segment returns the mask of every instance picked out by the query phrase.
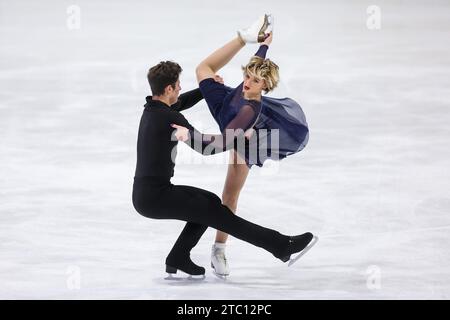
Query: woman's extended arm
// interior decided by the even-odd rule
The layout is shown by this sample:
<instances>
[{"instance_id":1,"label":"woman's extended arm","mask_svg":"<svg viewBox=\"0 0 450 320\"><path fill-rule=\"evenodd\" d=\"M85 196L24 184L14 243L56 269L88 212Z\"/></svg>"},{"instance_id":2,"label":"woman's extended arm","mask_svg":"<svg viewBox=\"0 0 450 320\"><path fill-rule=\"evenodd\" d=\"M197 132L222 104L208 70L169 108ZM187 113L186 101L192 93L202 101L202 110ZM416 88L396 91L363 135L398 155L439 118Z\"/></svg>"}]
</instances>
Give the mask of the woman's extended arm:
<instances>
[{"instance_id":1,"label":"woman's extended arm","mask_svg":"<svg viewBox=\"0 0 450 320\"><path fill-rule=\"evenodd\" d=\"M264 42L262 42L258 50L254 55L262 58L265 59L268 48L272 41L273 37L273 33L272 32L268 34L268 35Z\"/></svg>"}]
</instances>

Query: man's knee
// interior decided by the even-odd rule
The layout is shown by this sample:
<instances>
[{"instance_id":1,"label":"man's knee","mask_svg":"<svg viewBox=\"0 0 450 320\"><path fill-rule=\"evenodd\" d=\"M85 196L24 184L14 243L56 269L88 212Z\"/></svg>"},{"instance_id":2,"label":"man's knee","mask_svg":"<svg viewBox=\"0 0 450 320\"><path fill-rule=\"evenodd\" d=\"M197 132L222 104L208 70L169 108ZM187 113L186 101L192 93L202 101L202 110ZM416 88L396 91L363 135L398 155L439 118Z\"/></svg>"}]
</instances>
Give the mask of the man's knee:
<instances>
[{"instance_id":1,"label":"man's knee","mask_svg":"<svg viewBox=\"0 0 450 320\"><path fill-rule=\"evenodd\" d=\"M136 211L142 216L147 217L145 218L160 219L164 219L165 214L162 211L160 207L153 205L154 204L150 201L142 201L141 199L135 200L137 199L133 199L133 205Z\"/></svg>"}]
</instances>

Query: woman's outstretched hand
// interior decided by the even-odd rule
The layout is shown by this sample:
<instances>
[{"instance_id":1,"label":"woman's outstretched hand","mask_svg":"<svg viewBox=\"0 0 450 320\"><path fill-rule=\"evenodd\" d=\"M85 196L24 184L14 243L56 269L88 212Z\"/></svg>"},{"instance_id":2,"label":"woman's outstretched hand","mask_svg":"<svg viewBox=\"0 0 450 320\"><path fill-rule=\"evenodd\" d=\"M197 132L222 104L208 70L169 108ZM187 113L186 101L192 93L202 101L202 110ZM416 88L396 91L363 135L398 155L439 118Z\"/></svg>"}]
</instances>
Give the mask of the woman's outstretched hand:
<instances>
[{"instance_id":1,"label":"woman's outstretched hand","mask_svg":"<svg viewBox=\"0 0 450 320\"><path fill-rule=\"evenodd\" d=\"M175 136L178 141L182 141L184 142L188 140L189 138L189 130L186 128L185 127L174 124L171 124L171 128L172 127L176 129Z\"/></svg>"},{"instance_id":2,"label":"woman's outstretched hand","mask_svg":"<svg viewBox=\"0 0 450 320\"><path fill-rule=\"evenodd\" d=\"M266 34L266 39L260 44L262 45L264 44L268 46L271 44L273 37L273 32L269 32L271 33Z\"/></svg>"}]
</instances>

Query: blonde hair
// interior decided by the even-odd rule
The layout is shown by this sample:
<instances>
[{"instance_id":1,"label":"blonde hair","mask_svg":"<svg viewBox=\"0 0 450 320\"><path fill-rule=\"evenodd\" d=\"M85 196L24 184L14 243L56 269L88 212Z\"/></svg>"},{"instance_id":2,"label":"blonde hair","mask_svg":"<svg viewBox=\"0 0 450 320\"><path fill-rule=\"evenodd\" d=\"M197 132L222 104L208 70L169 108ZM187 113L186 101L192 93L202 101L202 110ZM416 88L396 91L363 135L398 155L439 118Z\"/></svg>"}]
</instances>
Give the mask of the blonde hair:
<instances>
[{"instance_id":1,"label":"blonde hair","mask_svg":"<svg viewBox=\"0 0 450 320\"><path fill-rule=\"evenodd\" d=\"M264 90L266 94L274 89L278 85L279 79L279 71L278 73L279 68L274 62L269 59L264 59L258 56L255 56L250 59L250 62L245 66L241 66L244 73L254 77L259 78L265 80L267 89Z\"/></svg>"}]
</instances>

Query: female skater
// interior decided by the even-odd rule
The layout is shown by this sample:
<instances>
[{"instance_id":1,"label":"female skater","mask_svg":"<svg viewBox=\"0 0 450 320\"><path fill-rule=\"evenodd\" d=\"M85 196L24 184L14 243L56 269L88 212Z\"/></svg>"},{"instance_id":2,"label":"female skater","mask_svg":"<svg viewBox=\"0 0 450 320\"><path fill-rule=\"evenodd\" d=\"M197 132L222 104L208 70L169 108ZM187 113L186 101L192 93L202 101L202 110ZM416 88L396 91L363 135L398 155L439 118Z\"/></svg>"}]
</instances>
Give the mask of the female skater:
<instances>
[{"instance_id":1,"label":"female skater","mask_svg":"<svg viewBox=\"0 0 450 320\"><path fill-rule=\"evenodd\" d=\"M266 159L278 160L301 150L306 146L308 139L308 128L303 111L297 103L289 98L279 99L262 97L262 91L271 92L277 85L279 80L278 67L274 62L265 58L268 47L272 41L272 32L267 32L274 26L270 15L263 15L250 28L238 30L238 36L213 53L200 63L196 69L196 74L200 89L208 105L210 111L219 126L222 133L228 129L243 129L246 133L246 137L253 141L247 144L244 152L240 149L231 150L227 175L222 196L222 203L235 214L239 195L248 175L250 167L254 164L261 166ZM243 69L244 80L237 88L231 88L214 81L214 76L218 70L225 66L246 44L260 42L261 45L255 55ZM211 265L217 275L224 276L229 275L229 268L225 255L225 244L229 235L221 231L217 231L211 254Z\"/></svg>"}]
</instances>

